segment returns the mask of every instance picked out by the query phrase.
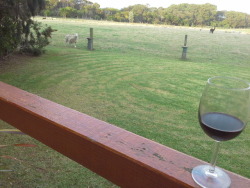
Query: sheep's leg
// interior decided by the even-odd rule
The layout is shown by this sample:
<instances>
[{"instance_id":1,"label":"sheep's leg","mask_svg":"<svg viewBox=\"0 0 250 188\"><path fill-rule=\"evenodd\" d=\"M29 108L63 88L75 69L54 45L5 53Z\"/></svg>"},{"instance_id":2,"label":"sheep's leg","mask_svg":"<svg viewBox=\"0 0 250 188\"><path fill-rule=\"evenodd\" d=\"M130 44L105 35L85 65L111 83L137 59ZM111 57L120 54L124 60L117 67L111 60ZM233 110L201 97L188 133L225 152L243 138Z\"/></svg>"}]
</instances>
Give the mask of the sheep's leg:
<instances>
[{"instance_id":1,"label":"sheep's leg","mask_svg":"<svg viewBox=\"0 0 250 188\"><path fill-rule=\"evenodd\" d=\"M68 39L66 39L64 44L65 44L66 47L69 42Z\"/></svg>"}]
</instances>

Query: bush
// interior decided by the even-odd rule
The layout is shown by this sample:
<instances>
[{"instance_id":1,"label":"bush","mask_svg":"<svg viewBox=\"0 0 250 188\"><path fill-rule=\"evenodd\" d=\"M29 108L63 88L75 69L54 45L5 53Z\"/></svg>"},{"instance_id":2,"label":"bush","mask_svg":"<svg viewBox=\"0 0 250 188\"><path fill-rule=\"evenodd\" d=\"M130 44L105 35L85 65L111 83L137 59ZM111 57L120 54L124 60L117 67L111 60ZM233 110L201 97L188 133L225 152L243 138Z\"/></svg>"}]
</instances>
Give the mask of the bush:
<instances>
[{"instance_id":1,"label":"bush","mask_svg":"<svg viewBox=\"0 0 250 188\"><path fill-rule=\"evenodd\" d=\"M44 47L50 43L48 39L53 31L51 27L43 26L39 23L32 20L31 17L36 15L40 11L45 9L45 5L46 1L44 0L37 0L33 1L29 0L16 1L12 0L7 1L3 0L0 0L0 38L1 42L0 49L0 58L3 57L16 50L18 50L24 53L30 53L34 55L39 55L45 52Z\"/></svg>"},{"instance_id":2,"label":"bush","mask_svg":"<svg viewBox=\"0 0 250 188\"><path fill-rule=\"evenodd\" d=\"M26 31L29 33L24 33L21 40L20 47L20 52L24 53L28 53L33 55L38 56L44 53L45 52L44 47L48 45L49 43L49 38L51 38L51 33L56 30L54 30L50 27L47 27L47 25L42 25L41 23L34 21L31 20L31 23L27 23L29 26L29 30Z\"/></svg>"},{"instance_id":3,"label":"bush","mask_svg":"<svg viewBox=\"0 0 250 188\"><path fill-rule=\"evenodd\" d=\"M15 31L16 31L17 25L14 21L13 23L11 18L6 17L2 19L1 18L0 31L1 40L0 51L0 57L6 56L9 53L15 49L20 41L19 41Z\"/></svg>"}]
</instances>

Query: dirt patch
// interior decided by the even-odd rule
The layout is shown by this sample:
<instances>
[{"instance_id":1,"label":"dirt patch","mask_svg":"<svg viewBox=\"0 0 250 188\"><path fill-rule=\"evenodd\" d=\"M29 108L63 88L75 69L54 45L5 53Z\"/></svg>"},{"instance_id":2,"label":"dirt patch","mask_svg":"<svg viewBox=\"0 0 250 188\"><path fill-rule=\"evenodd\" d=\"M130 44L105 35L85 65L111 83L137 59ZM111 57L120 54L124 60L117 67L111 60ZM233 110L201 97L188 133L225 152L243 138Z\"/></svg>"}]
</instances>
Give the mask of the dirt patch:
<instances>
[{"instance_id":1,"label":"dirt patch","mask_svg":"<svg viewBox=\"0 0 250 188\"><path fill-rule=\"evenodd\" d=\"M35 58L34 57L22 54L12 54L2 59L0 59L0 74L3 73L8 72L10 70L14 70L15 68L15 67L24 65L25 64L30 61L31 58Z\"/></svg>"}]
</instances>

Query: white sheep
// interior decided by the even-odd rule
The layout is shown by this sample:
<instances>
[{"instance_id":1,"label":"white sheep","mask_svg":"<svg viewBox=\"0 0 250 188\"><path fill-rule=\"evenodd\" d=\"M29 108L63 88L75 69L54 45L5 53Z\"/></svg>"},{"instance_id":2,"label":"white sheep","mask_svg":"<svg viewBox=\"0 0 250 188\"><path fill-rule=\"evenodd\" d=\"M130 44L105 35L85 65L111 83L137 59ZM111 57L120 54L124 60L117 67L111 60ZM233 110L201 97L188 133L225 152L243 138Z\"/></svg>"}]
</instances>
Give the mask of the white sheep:
<instances>
[{"instance_id":1,"label":"white sheep","mask_svg":"<svg viewBox=\"0 0 250 188\"><path fill-rule=\"evenodd\" d=\"M78 34L76 32L75 34L71 35L73 34L69 34L65 36L65 42L69 44L74 44L75 48L76 47L76 43L78 38Z\"/></svg>"}]
</instances>

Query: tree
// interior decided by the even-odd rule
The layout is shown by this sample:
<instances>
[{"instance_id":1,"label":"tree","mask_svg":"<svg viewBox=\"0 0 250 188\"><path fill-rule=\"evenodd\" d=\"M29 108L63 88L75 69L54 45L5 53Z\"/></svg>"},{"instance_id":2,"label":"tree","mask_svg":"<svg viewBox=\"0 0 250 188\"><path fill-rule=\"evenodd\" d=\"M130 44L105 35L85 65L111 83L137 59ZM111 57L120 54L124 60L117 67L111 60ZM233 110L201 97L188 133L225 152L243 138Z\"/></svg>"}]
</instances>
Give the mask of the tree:
<instances>
[{"instance_id":1,"label":"tree","mask_svg":"<svg viewBox=\"0 0 250 188\"><path fill-rule=\"evenodd\" d=\"M175 5L171 5L171 6L167 8L165 16L166 19L169 24L178 25L196 26L199 25L203 26L204 25L209 25L215 20L216 10L216 6L211 4L198 5L194 4L188 4L184 3L184 4Z\"/></svg>"},{"instance_id":2,"label":"tree","mask_svg":"<svg viewBox=\"0 0 250 188\"><path fill-rule=\"evenodd\" d=\"M115 15L118 11L119 13L119 10L114 8L106 8L102 9L103 13L103 17L101 18L108 20L114 20Z\"/></svg>"},{"instance_id":3,"label":"tree","mask_svg":"<svg viewBox=\"0 0 250 188\"><path fill-rule=\"evenodd\" d=\"M154 10L154 11L160 20L161 24L164 20L164 16L166 11L167 10L161 7L159 8Z\"/></svg>"},{"instance_id":4,"label":"tree","mask_svg":"<svg viewBox=\"0 0 250 188\"><path fill-rule=\"evenodd\" d=\"M130 11L129 14L129 22L132 23L134 22L134 16L133 11Z\"/></svg>"},{"instance_id":5,"label":"tree","mask_svg":"<svg viewBox=\"0 0 250 188\"><path fill-rule=\"evenodd\" d=\"M200 19L200 23L199 24L203 26L204 25L211 25L211 23L214 19L215 20L216 13L217 11L217 7L214 5L207 3L208 4L200 5L199 6L199 10L198 15Z\"/></svg>"},{"instance_id":6,"label":"tree","mask_svg":"<svg viewBox=\"0 0 250 188\"><path fill-rule=\"evenodd\" d=\"M246 27L248 24L247 18L248 18L247 14L233 11L227 11L225 14L225 18L222 23L225 27L234 28Z\"/></svg>"},{"instance_id":7,"label":"tree","mask_svg":"<svg viewBox=\"0 0 250 188\"><path fill-rule=\"evenodd\" d=\"M180 19L181 21L180 12L181 12L183 11L179 9L181 8L177 5L171 5L171 6L167 8L165 15L165 17L167 24L176 25L180 25Z\"/></svg>"},{"instance_id":8,"label":"tree","mask_svg":"<svg viewBox=\"0 0 250 188\"><path fill-rule=\"evenodd\" d=\"M65 18L68 16L73 17L76 15L77 10L71 7L63 7L65 8L60 8L59 10L59 14Z\"/></svg>"},{"instance_id":9,"label":"tree","mask_svg":"<svg viewBox=\"0 0 250 188\"><path fill-rule=\"evenodd\" d=\"M83 15L87 18L93 18L91 19L96 18L100 18L101 11L99 11L100 9L100 5L96 3L92 4L85 5L82 9L81 12L85 14Z\"/></svg>"},{"instance_id":10,"label":"tree","mask_svg":"<svg viewBox=\"0 0 250 188\"><path fill-rule=\"evenodd\" d=\"M138 23L142 23L145 22L146 18L145 16L147 11L148 11L148 7L145 5L138 4L131 7L133 7L132 9L134 16L134 21Z\"/></svg>"},{"instance_id":11,"label":"tree","mask_svg":"<svg viewBox=\"0 0 250 188\"><path fill-rule=\"evenodd\" d=\"M0 53L0 58L12 52L18 48L20 51L32 53L35 55L40 55L43 51L43 47L48 44L48 39L53 31L51 27L42 27L36 22L31 19L31 17L36 15L40 11L45 8L45 0L0 0L0 34L1 38Z\"/></svg>"}]
</instances>

